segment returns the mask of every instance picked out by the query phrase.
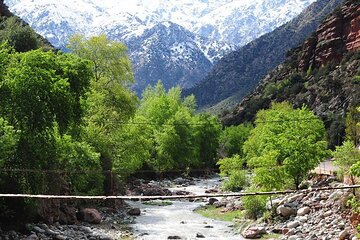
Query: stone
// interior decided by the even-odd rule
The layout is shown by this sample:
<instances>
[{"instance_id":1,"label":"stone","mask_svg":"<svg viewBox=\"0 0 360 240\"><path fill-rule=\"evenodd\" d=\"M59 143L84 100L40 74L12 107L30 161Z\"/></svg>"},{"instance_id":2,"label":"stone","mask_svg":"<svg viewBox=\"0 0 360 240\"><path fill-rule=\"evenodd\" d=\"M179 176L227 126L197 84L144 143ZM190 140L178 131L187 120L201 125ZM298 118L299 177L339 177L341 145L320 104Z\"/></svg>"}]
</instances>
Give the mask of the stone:
<instances>
[{"instance_id":1,"label":"stone","mask_svg":"<svg viewBox=\"0 0 360 240\"><path fill-rule=\"evenodd\" d=\"M280 206L276 209L277 214L278 214L284 217L291 217L289 216L294 215L296 214L295 210L289 207L286 207L282 205Z\"/></svg>"},{"instance_id":2,"label":"stone","mask_svg":"<svg viewBox=\"0 0 360 240\"><path fill-rule=\"evenodd\" d=\"M57 235L58 233L48 228L45 230L45 234L48 235Z\"/></svg>"},{"instance_id":3,"label":"stone","mask_svg":"<svg viewBox=\"0 0 360 240\"><path fill-rule=\"evenodd\" d=\"M66 238L62 235L57 235L52 239L57 240L66 240Z\"/></svg>"},{"instance_id":4,"label":"stone","mask_svg":"<svg viewBox=\"0 0 360 240\"><path fill-rule=\"evenodd\" d=\"M330 210L328 211L326 211L323 216L326 217L328 217L332 215L334 213Z\"/></svg>"},{"instance_id":5,"label":"stone","mask_svg":"<svg viewBox=\"0 0 360 240\"><path fill-rule=\"evenodd\" d=\"M168 236L167 240L168 239L181 239L181 237L179 236Z\"/></svg>"},{"instance_id":6,"label":"stone","mask_svg":"<svg viewBox=\"0 0 360 240\"><path fill-rule=\"evenodd\" d=\"M338 236L338 239L340 240L344 240L349 236L349 232L346 230L344 230L340 232Z\"/></svg>"},{"instance_id":7,"label":"stone","mask_svg":"<svg viewBox=\"0 0 360 240\"><path fill-rule=\"evenodd\" d=\"M293 236L290 236L286 239L289 240L296 240L300 239L299 236L295 235L291 235Z\"/></svg>"},{"instance_id":8,"label":"stone","mask_svg":"<svg viewBox=\"0 0 360 240\"><path fill-rule=\"evenodd\" d=\"M196 238L205 238L205 236L203 234L199 233L197 233L196 236Z\"/></svg>"},{"instance_id":9,"label":"stone","mask_svg":"<svg viewBox=\"0 0 360 240\"><path fill-rule=\"evenodd\" d=\"M298 208L297 215L298 216L303 216L309 213L310 213L311 210L310 207L306 206L307 207L303 207L299 209Z\"/></svg>"},{"instance_id":10,"label":"stone","mask_svg":"<svg viewBox=\"0 0 360 240\"><path fill-rule=\"evenodd\" d=\"M39 233L45 233L45 230L37 226L34 226L33 229L34 232Z\"/></svg>"},{"instance_id":11,"label":"stone","mask_svg":"<svg viewBox=\"0 0 360 240\"><path fill-rule=\"evenodd\" d=\"M33 234L32 234L25 238L25 240L38 240L39 239L37 235L35 233Z\"/></svg>"},{"instance_id":12,"label":"stone","mask_svg":"<svg viewBox=\"0 0 360 240\"><path fill-rule=\"evenodd\" d=\"M300 222L296 220L288 223L287 224L286 226L289 228L295 228L299 226L300 226Z\"/></svg>"},{"instance_id":13,"label":"stone","mask_svg":"<svg viewBox=\"0 0 360 240\"><path fill-rule=\"evenodd\" d=\"M213 228L213 226L208 225L203 228Z\"/></svg>"},{"instance_id":14,"label":"stone","mask_svg":"<svg viewBox=\"0 0 360 240\"><path fill-rule=\"evenodd\" d=\"M128 213L130 215L135 216L139 216L141 214L141 210L138 208L133 208L129 210Z\"/></svg>"},{"instance_id":15,"label":"stone","mask_svg":"<svg viewBox=\"0 0 360 240\"><path fill-rule=\"evenodd\" d=\"M261 238L261 236L258 232L253 230L248 229L246 230L242 233L243 237L247 238L248 239L254 239Z\"/></svg>"},{"instance_id":16,"label":"stone","mask_svg":"<svg viewBox=\"0 0 360 240\"><path fill-rule=\"evenodd\" d=\"M77 215L78 219L82 221L94 224L100 224L101 220L101 215L98 210L91 208L85 208L78 212Z\"/></svg>"},{"instance_id":17,"label":"stone","mask_svg":"<svg viewBox=\"0 0 360 240\"><path fill-rule=\"evenodd\" d=\"M300 216L295 220L297 220L303 223L306 223L308 219L307 216Z\"/></svg>"},{"instance_id":18,"label":"stone","mask_svg":"<svg viewBox=\"0 0 360 240\"><path fill-rule=\"evenodd\" d=\"M218 199L214 198L210 198L208 201L210 205L213 205L214 203L220 201Z\"/></svg>"},{"instance_id":19,"label":"stone","mask_svg":"<svg viewBox=\"0 0 360 240\"><path fill-rule=\"evenodd\" d=\"M105 235L101 235L100 237L99 235L99 240L113 240L113 238L109 236Z\"/></svg>"},{"instance_id":20,"label":"stone","mask_svg":"<svg viewBox=\"0 0 360 240\"><path fill-rule=\"evenodd\" d=\"M272 199L267 202L266 205L267 210L270 210L275 209L279 206L281 201L283 201L279 198L275 199Z\"/></svg>"}]
</instances>

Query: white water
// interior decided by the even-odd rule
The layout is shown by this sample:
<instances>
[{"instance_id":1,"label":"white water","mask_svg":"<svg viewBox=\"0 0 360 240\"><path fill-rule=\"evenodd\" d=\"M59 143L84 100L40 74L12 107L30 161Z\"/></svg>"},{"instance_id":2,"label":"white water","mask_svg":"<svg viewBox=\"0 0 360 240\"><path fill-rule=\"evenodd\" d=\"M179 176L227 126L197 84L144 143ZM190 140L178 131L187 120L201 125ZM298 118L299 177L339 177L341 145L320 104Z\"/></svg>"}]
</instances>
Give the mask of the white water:
<instances>
[{"instance_id":1,"label":"white water","mask_svg":"<svg viewBox=\"0 0 360 240\"><path fill-rule=\"evenodd\" d=\"M153 240L168 239L169 236L178 236L182 239L202 239L196 237L197 233L204 235L206 239L226 239L230 240L235 239L240 240L244 238L234 232L231 227L232 223L214 220L207 218L193 212L194 209L205 204L205 202L172 201L173 204L168 206L151 206L143 204L139 202L128 202L133 207L137 207L141 209L141 215L135 219L135 224L130 225L134 230L135 239ZM212 188L219 184L219 178L212 178L195 182L197 183L188 187L178 187L172 188L169 190L185 190L195 194L204 194L206 189ZM206 228L206 226L211 226L211 228Z\"/></svg>"}]
</instances>

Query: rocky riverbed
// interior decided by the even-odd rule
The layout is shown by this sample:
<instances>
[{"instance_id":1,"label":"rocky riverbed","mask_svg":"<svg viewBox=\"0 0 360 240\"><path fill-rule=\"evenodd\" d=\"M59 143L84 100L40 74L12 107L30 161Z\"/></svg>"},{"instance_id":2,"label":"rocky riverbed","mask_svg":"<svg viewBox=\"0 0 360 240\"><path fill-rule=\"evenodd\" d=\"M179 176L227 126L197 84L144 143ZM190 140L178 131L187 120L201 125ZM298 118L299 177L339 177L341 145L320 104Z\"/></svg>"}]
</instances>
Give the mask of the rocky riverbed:
<instances>
[{"instance_id":1,"label":"rocky riverbed","mask_svg":"<svg viewBox=\"0 0 360 240\"><path fill-rule=\"evenodd\" d=\"M147 204L143 202L128 202L127 208L113 209L109 208L89 209L84 209L77 214L78 222L72 225L50 224L39 223L35 224L26 224L22 232L0 230L0 240L25 239L29 240L44 239L66 240L75 239L93 240L132 239L243 239L243 237L251 239L259 238L265 234L277 233L277 239L303 240L328 239L353 240L357 239L355 228L360 222L360 216L350 211L347 205L353 194L352 190L344 190L332 190L304 193L295 193L274 197L267 204L267 208L272 212L272 216L264 221L253 222L240 234L234 231L232 224L205 218L193 212L195 208L208 204L223 208L224 212L242 209L241 198L232 197L222 198L201 199L166 202L162 204ZM174 180L152 181L138 180L133 182L127 194L132 195L182 195L191 193L198 194L217 192L220 180L217 176L209 179L190 179L178 178ZM331 178L311 181L309 187L322 187L327 186L334 187L345 186Z\"/></svg>"},{"instance_id":2,"label":"rocky riverbed","mask_svg":"<svg viewBox=\"0 0 360 240\"><path fill-rule=\"evenodd\" d=\"M327 240L338 239L343 240L347 239L356 240L356 232L354 228L360 221L359 215L351 212L347 205L352 196L353 190L348 189L342 190L330 190L306 193L295 193L284 196L280 196L267 203L267 208L273 212L273 218L270 222L250 225L242 234L247 238L252 239L259 238L266 233L278 233L282 235L278 239L299 240L311 240L320 239ZM334 181L334 177L326 180L322 186L339 187L344 186L344 184Z\"/></svg>"}]
</instances>

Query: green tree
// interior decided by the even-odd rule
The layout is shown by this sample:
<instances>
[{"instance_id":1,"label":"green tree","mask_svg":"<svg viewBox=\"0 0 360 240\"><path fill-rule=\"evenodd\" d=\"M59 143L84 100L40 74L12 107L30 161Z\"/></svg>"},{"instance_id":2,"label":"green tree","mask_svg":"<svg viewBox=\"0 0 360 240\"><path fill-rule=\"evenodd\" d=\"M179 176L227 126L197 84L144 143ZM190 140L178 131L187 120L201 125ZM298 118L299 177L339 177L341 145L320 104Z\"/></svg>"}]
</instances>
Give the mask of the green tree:
<instances>
[{"instance_id":1,"label":"green tree","mask_svg":"<svg viewBox=\"0 0 360 240\"><path fill-rule=\"evenodd\" d=\"M12 140L10 145L16 144L13 157L3 159L3 167L7 168L40 170L39 172L31 172L31 174L25 174L14 172L3 173L0 177L0 187L4 192L13 193L25 192L36 193L59 193L62 183L60 174L46 175L41 170L53 170L61 167L59 160L58 149L55 136L67 132L81 121L82 109L80 102L88 88L92 74L89 62L72 55L35 50L22 53L15 53L7 46L2 43L0 51L1 72L0 79L0 114L7 122L4 126L6 137L12 127L16 134L16 140ZM26 205L24 200L20 199L4 200L5 205L21 215ZM4 139L4 147L9 148L9 140ZM5 126L10 124L10 128Z\"/></svg>"},{"instance_id":2,"label":"green tree","mask_svg":"<svg viewBox=\"0 0 360 240\"><path fill-rule=\"evenodd\" d=\"M335 164L340 167L340 172L344 175L350 176L351 179L354 184L355 182L354 175L358 176L360 174L359 167L360 158L360 154L359 150L355 148L355 146L353 142L349 140L348 140L344 142L342 146L337 146L336 149L333 153L333 155L335 159Z\"/></svg>"},{"instance_id":3,"label":"green tree","mask_svg":"<svg viewBox=\"0 0 360 240\"><path fill-rule=\"evenodd\" d=\"M122 159L119 158L122 146L121 142L124 123L128 121L135 113L137 99L133 92L128 88L133 81L133 76L131 63L126 54L126 48L123 44L113 41L108 40L104 35L87 39L81 36L77 35L70 39L68 48L81 57L88 60L92 63L94 79L91 83L91 90L88 94L86 104L85 129L84 134L86 141L90 143L100 154L102 168L105 174L104 191L106 195L112 195L114 190L114 178L112 171L115 165L121 169L127 169L121 166Z\"/></svg>"},{"instance_id":4,"label":"green tree","mask_svg":"<svg viewBox=\"0 0 360 240\"><path fill-rule=\"evenodd\" d=\"M239 124L241 125L227 127L221 132L220 139L220 146L219 153L221 157L230 157L236 154L243 156L243 147L244 143L248 138L253 127L249 124Z\"/></svg>"},{"instance_id":5,"label":"green tree","mask_svg":"<svg viewBox=\"0 0 360 240\"><path fill-rule=\"evenodd\" d=\"M4 163L9 161L10 159L14 157L14 155L18 141L19 133L18 131L14 130L14 128L7 123L7 121L2 118L0 118L0 167L3 167Z\"/></svg>"},{"instance_id":6,"label":"green tree","mask_svg":"<svg viewBox=\"0 0 360 240\"><path fill-rule=\"evenodd\" d=\"M198 149L197 151L199 155L197 158L200 159L200 167L205 168L203 169L210 168L214 168L216 164L218 158L217 154L219 147L219 140L221 132L221 125L217 117L206 114L199 114L195 120L196 134Z\"/></svg>"},{"instance_id":7,"label":"green tree","mask_svg":"<svg viewBox=\"0 0 360 240\"><path fill-rule=\"evenodd\" d=\"M150 158L145 163L155 170L160 173L171 170L178 170L185 172L195 168L212 168L215 164L217 158L216 153L221 126L217 118L205 114L195 115L195 100L193 96L189 96L184 99L181 98L181 88L175 87L166 92L160 80L157 85L153 87L149 87L143 92L143 96L136 114L136 116L141 117L148 123L147 138L152 140L147 145Z\"/></svg>"},{"instance_id":8,"label":"green tree","mask_svg":"<svg viewBox=\"0 0 360 240\"><path fill-rule=\"evenodd\" d=\"M308 172L318 165L323 158L327 157L329 153L326 148L325 133L324 123L305 107L294 110L288 102L282 103L274 103L269 110L262 110L257 113L256 118L256 127L252 130L249 138L244 145L244 150L248 165L255 169L254 183L268 190L275 188L279 188L286 187L286 183L291 180L292 184L297 188ZM267 169L261 172L262 167ZM271 172L268 168L274 168ZM275 182L279 182L279 184L274 185Z\"/></svg>"},{"instance_id":9,"label":"green tree","mask_svg":"<svg viewBox=\"0 0 360 240\"><path fill-rule=\"evenodd\" d=\"M29 25L24 25L26 24L16 17L11 17L0 20L0 42L7 42L18 52L24 52L37 49L42 45L35 32Z\"/></svg>"},{"instance_id":10,"label":"green tree","mask_svg":"<svg viewBox=\"0 0 360 240\"><path fill-rule=\"evenodd\" d=\"M360 127L358 124L360 120L360 112L356 109L357 108L351 107L349 111L346 115L345 121L346 127L345 129L346 137L347 140L351 140L353 142L354 146L358 146L360 143Z\"/></svg>"}]
</instances>

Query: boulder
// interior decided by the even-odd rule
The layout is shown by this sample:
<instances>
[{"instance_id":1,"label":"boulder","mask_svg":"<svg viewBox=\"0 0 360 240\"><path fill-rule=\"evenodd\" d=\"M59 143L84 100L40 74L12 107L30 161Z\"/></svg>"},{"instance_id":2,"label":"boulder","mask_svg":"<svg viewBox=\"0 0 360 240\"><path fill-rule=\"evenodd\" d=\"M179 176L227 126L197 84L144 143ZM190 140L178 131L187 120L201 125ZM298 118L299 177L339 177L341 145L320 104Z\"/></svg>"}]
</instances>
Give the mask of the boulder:
<instances>
[{"instance_id":1,"label":"boulder","mask_svg":"<svg viewBox=\"0 0 360 240\"><path fill-rule=\"evenodd\" d=\"M281 201L283 201L279 198L275 199L272 199L267 202L266 205L267 210L270 210L275 209L279 206Z\"/></svg>"},{"instance_id":2,"label":"boulder","mask_svg":"<svg viewBox=\"0 0 360 240\"><path fill-rule=\"evenodd\" d=\"M244 231L242 235L244 235L242 236L248 239L256 239L261 238L261 235L255 231L248 229Z\"/></svg>"},{"instance_id":3,"label":"boulder","mask_svg":"<svg viewBox=\"0 0 360 240\"><path fill-rule=\"evenodd\" d=\"M303 207L299 209L298 208L297 215L298 216L303 216L310 213L311 209L310 208L306 206L307 207Z\"/></svg>"},{"instance_id":4,"label":"boulder","mask_svg":"<svg viewBox=\"0 0 360 240\"><path fill-rule=\"evenodd\" d=\"M346 230L344 230L340 232L338 238L339 240L343 240L347 239L348 235L349 237L349 232Z\"/></svg>"},{"instance_id":5,"label":"boulder","mask_svg":"<svg viewBox=\"0 0 360 240\"><path fill-rule=\"evenodd\" d=\"M261 235L266 234L266 232L265 227L251 226L244 231L242 235L246 238L250 239L254 239L261 238Z\"/></svg>"},{"instance_id":6,"label":"boulder","mask_svg":"<svg viewBox=\"0 0 360 240\"><path fill-rule=\"evenodd\" d=\"M296 220L288 223L287 224L286 226L289 228L295 228L299 226L300 226L300 222Z\"/></svg>"},{"instance_id":7,"label":"boulder","mask_svg":"<svg viewBox=\"0 0 360 240\"><path fill-rule=\"evenodd\" d=\"M128 213L130 215L135 216L139 216L141 214L141 210L138 208L133 208L129 210Z\"/></svg>"},{"instance_id":8,"label":"boulder","mask_svg":"<svg viewBox=\"0 0 360 240\"><path fill-rule=\"evenodd\" d=\"M277 208L276 210L277 214L278 214L284 217L290 217L291 215L295 215L296 213L297 212L293 209L289 207L286 207L282 205L278 207Z\"/></svg>"},{"instance_id":9,"label":"boulder","mask_svg":"<svg viewBox=\"0 0 360 240\"><path fill-rule=\"evenodd\" d=\"M214 198L210 198L208 201L210 205L213 205L214 203L220 201L218 199Z\"/></svg>"},{"instance_id":10,"label":"boulder","mask_svg":"<svg viewBox=\"0 0 360 240\"><path fill-rule=\"evenodd\" d=\"M95 224L99 224L101 221L101 215L98 210L91 208L87 208L83 209L77 213L78 220L79 220L90 223Z\"/></svg>"},{"instance_id":11,"label":"boulder","mask_svg":"<svg viewBox=\"0 0 360 240\"><path fill-rule=\"evenodd\" d=\"M205 238L205 236L203 234L199 233L197 233L196 236L196 238Z\"/></svg>"}]
</instances>

